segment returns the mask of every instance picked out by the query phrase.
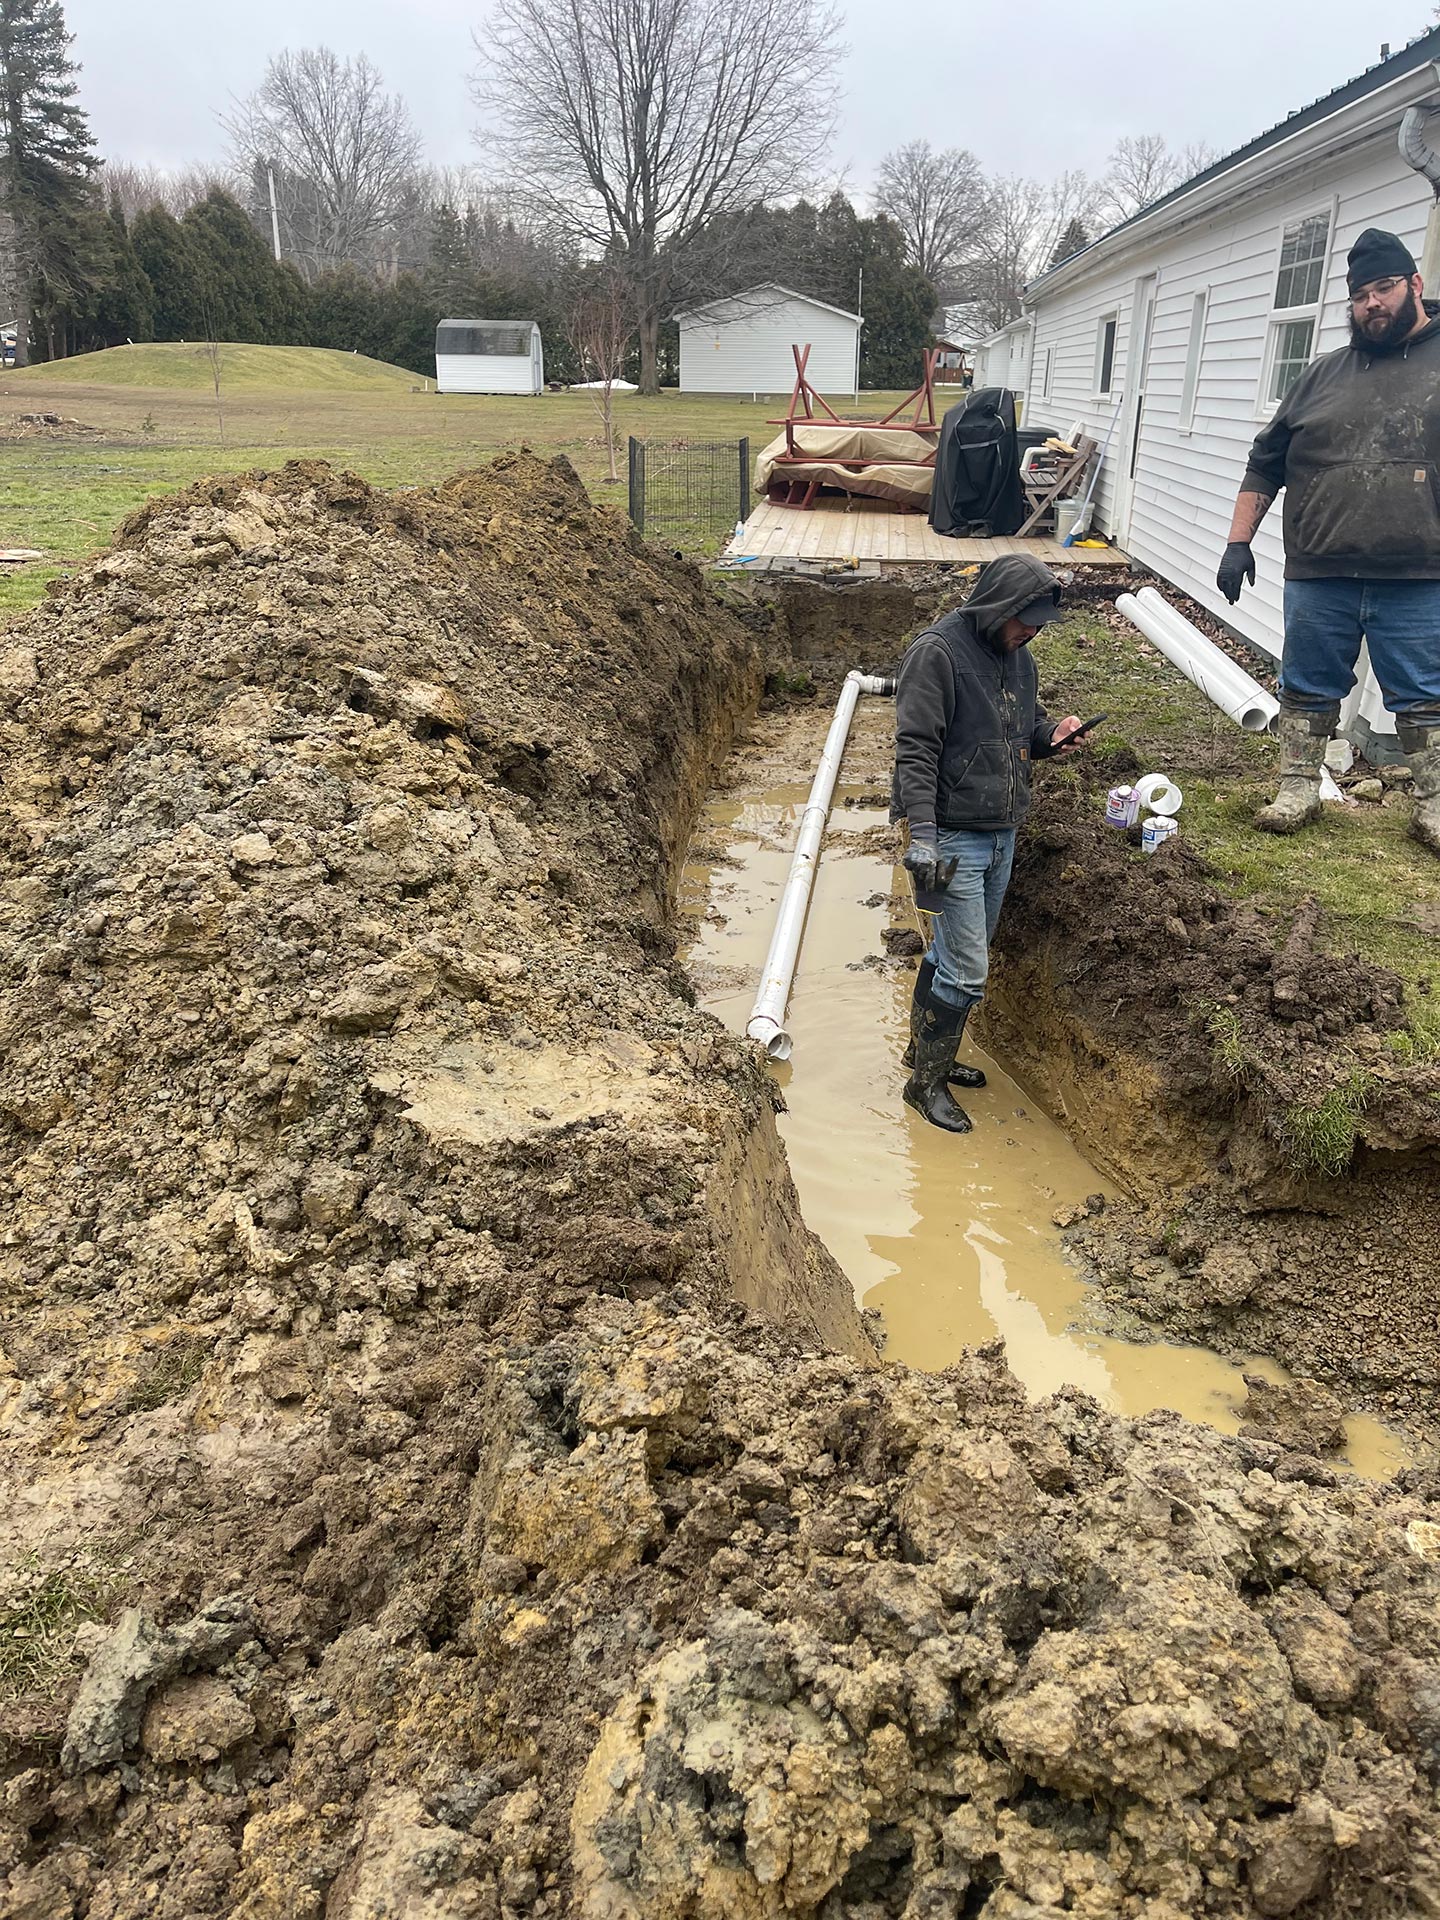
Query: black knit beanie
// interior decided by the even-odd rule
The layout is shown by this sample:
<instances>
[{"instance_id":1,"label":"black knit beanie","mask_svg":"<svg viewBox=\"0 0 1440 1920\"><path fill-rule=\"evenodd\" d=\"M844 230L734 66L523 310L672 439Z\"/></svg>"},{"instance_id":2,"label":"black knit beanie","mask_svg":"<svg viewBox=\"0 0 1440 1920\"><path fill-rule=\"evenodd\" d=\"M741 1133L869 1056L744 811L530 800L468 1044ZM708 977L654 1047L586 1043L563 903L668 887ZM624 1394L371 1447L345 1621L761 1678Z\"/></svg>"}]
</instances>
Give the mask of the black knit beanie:
<instances>
[{"instance_id":1,"label":"black knit beanie","mask_svg":"<svg viewBox=\"0 0 1440 1920\"><path fill-rule=\"evenodd\" d=\"M1390 276L1409 278L1418 272L1415 260L1404 244L1395 234L1373 227L1363 231L1347 255L1347 285L1352 296L1360 288L1379 278Z\"/></svg>"}]
</instances>

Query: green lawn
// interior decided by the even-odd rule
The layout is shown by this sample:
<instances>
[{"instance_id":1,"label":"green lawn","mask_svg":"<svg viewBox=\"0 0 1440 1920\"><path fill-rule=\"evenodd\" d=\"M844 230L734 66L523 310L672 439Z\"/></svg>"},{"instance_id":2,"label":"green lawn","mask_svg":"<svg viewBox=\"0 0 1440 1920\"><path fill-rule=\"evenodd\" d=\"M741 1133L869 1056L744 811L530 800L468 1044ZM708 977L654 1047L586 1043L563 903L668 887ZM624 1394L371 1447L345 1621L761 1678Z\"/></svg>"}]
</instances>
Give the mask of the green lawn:
<instances>
[{"instance_id":1,"label":"green lawn","mask_svg":"<svg viewBox=\"0 0 1440 1920\"><path fill-rule=\"evenodd\" d=\"M406 369L349 352L309 347L274 347L243 343L218 343L222 388L233 392L304 390L374 392L422 385L421 379ZM213 386L211 349L202 342L127 345L19 370L8 369L5 385L20 394L31 386L112 386L211 391Z\"/></svg>"}]
</instances>

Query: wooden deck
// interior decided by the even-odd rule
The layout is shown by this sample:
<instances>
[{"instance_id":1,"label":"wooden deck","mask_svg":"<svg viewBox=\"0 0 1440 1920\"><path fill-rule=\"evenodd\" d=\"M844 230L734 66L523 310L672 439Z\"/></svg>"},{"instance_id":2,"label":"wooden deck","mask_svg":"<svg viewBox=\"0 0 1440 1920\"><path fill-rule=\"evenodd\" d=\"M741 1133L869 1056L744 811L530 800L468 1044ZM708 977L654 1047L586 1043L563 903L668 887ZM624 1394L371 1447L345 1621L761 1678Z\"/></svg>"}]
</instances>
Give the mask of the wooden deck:
<instances>
[{"instance_id":1,"label":"wooden deck","mask_svg":"<svg viewBox=\"0 0 1440 1920\"><path fill-rule=\"evenodd\" d=\"M934 533L924 515L848 507L842 500L823 500L808 512L763 502L726 547L726 558L823 563L853 559L887 566L983 563L1004 554L1028 554L1049 565L1127 567L1128 557L1117 548L1063 547L1051 536L982 540L947 538Z\"/></svg>"}]
</instances>

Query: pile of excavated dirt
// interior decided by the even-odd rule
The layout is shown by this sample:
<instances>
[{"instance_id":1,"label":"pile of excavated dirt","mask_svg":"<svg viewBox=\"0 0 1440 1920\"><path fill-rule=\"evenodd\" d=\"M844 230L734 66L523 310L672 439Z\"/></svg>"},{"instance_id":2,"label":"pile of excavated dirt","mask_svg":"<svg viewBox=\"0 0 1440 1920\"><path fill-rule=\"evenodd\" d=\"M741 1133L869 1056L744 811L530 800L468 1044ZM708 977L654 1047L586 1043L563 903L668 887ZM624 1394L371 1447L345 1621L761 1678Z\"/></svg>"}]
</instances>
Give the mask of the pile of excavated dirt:
<instances>
[{"instance_id":1,"label":"pile of excavated dirt","mask_svg":"<svg viewBox=\"0 0 1440 1920\"><path fill-rule=\"evenodd\" d=\"M1427 1480L1361 1484L1271 1439L1228 1440L1169 1416L1120 1421L1073 1392L1031 1408L994 1351L933 1376L877 1366L840 1273L800 1224L759 1065L690 1004L669 937L670 883L699 793L762 682L757 654L688 569L641 547L618 516L591 509L567 466L518 458L427 493L386 496L319 465L205 484L147 511L0 645L0 963L0 1909L19 1920L283 1920L744 1919L1036 1920L1440 1911L1440 1513Z\"/></svg>"}]
</instances>

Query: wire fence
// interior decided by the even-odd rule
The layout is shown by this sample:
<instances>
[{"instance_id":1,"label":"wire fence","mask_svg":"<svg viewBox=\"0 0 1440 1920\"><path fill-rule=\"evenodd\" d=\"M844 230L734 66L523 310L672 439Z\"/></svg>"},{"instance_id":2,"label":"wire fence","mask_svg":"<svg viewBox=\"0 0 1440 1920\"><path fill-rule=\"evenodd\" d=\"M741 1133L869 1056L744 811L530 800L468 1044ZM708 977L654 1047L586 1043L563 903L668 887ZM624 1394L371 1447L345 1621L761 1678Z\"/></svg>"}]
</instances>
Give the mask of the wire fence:
<instances>
[{"instance_id":1,"label":"wire fence","mask_svg":"<svg viewBox=\"0 0 1440 1920\"><path fill-rule=\"evenodd\" d=\"M690 551L716 551L750 512L750 443L748 437L733 441L709 442L690 441L658 442L629 438L629 514L639 533Z\"/></svg>"}]
</instances>

